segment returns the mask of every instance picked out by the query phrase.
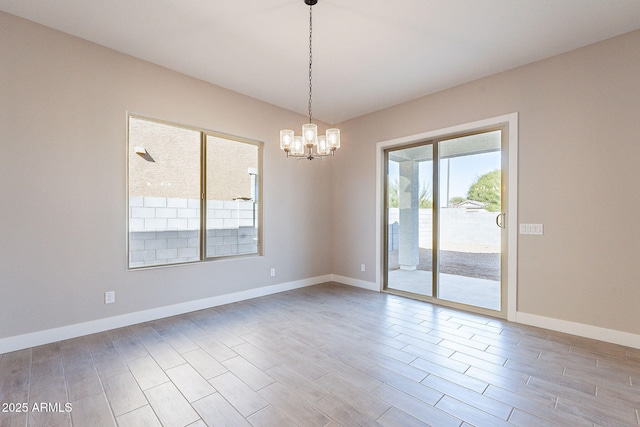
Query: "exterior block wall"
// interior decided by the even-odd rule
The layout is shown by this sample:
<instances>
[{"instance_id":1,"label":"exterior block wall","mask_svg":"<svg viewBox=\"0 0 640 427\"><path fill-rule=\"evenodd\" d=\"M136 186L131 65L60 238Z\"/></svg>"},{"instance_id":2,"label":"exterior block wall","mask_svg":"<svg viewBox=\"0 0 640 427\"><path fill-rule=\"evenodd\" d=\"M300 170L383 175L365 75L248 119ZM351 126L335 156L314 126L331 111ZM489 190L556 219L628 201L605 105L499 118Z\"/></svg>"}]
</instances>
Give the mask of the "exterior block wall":
<instances>
[{"instance_id":1,"label":"exterior block wall","mask_svg":"<svg viewBox=\"0 0 640 427\"><path fill-rule=\"evenodd\" d=\"M134 196L129 198L129 268L177 263L200 260L200 201L195 199L167 198ZM240 254L258 253L257 205L252 201L228 201L208 200L206 204L207 213L206 228L206 257L228 256Z\"/></svg>"},{"instance_id":2,"label":"exterior block wall","mask_svg":"<svg viewBox=\"0 0 640 427\"><path fill-rule=\"evenodd\" d=\"M480 253L500 253L501 235L496 223L497 212L477 211L460 208L441 208L440 213L440 233L441 249L454 251ZM419 248L432 248L432 209L419 209ZM388 215L388 227L390 250L397 250L399 246L399 208L390 208Z\"/></svg>"}]
</instances>

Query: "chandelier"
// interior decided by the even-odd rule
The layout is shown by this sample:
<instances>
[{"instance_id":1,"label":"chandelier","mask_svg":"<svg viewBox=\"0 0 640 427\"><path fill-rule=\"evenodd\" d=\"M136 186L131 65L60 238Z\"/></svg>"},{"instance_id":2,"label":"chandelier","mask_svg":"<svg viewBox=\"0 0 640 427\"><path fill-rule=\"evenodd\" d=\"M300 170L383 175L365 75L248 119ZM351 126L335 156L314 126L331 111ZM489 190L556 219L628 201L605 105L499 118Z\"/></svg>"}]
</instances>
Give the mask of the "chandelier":
<instances>
[{"instance_id":1,"label":"chandelier","mask_svg":"<svg viewBox=\"0 0 640 427\"><path fill-rule=\"evenodd\" d=\"M308 107L309 123L302 125L302 136L296 136L293 130L287 129L280 130L280 148L285 151L288 157L296 158L299 160L305 158L309 160L333 156L336 149L340 148L340 130L335 128L325 130L327 135L318 135L317 129L317 125L312 123L312 14L312 6L316 4L318 0L304 0L305 4L309 5L309 96Z\"/></svg>"}]
</instances>

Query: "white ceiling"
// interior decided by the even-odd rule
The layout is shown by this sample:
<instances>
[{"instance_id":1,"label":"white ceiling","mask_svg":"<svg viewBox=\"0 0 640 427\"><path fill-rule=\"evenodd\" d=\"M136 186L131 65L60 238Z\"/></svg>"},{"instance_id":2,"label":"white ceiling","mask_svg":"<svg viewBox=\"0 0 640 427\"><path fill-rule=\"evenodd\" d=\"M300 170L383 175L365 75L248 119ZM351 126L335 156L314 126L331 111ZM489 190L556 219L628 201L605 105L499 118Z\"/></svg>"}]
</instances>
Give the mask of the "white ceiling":
<instances>
[{"instance_id":1,"label":"white ceiling","mask_svg":"<svg viewBox=\"0 0 640 427\"><path fill-rule=\"evenodd\" d=\"M330 124L336 123L502 71L529 63L640 28L640 0L320 0L313 10L313 116ZM303 114L307 114L308 88L308 46L309 7L299 0L0 0L0 10L22 17L171 69Z\"/></svg>"}]
</instances>

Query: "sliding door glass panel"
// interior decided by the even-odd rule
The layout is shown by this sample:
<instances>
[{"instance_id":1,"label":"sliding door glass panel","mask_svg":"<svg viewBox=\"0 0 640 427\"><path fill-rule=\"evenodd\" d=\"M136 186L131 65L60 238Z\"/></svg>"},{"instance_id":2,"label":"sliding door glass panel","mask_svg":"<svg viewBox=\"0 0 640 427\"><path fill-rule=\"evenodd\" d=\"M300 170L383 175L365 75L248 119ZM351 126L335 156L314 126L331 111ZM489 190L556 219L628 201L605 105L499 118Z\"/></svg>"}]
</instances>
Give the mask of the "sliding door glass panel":
<instances>
[{"instance_id":1,"label":"sliding door glass panel","mask_svg":"<svg viewBox=\"0 0 640 427\"><path fill-rule=\"evenodd\" d=\"M432 296L432 246L433 236L432 232L433 216L433 145L424 145L387 152L387 257L387 288L428 296Z\"/></svg>"},{"instance_id":2,"label":"sliding door glass panel","mask_svg":"<svg viewBox=\"0 0 640 427\"><path fill-rule=\"evenodd\" d=\"M501 130L441 141L438 145L439 159L440 204L439 209L438 298L459 303L495 310L501 310L501 229L499 224L503 221L501 199L502 182L501 161Z\"/></svg>"}]
</instances>

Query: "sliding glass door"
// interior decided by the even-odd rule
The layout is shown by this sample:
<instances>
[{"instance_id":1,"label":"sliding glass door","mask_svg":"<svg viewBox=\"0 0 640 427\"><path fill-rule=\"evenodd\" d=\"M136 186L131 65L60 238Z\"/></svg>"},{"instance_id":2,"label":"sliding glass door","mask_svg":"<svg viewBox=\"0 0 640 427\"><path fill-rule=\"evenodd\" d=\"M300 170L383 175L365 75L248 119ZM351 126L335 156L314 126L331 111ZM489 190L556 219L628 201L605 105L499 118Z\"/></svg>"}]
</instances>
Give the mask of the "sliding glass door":
<instances>
[{"instance_id":1,"label":"sliding glass door","mask_svg":"<svg viewBox=\"0 0 640 427\"><path fill-rule=\"evenodd\" d=\"M404 147L395 147L385 151L386 187L385 289L402 294L494 311L501 311L503 303L501 252L504 220L502 201L503 185L502 161L503 129L475 133L428 141Z\"/></svg>"},{"instance_id":2,"label":"sliding glass door","mask_svg":"<svg viewBox=\"0 0 640 427\"><path fill-rule=\"evenodd\" d=\"M387 282L391 288L421 295L432 296L433 292L433 163L433 145L425 144L387 152L387 222L388 226L387 237Z\"/></svg>"},{"instance_id":3,"label":"sliding glass door","mask_svg":"<svg viewBox=\"0 0 640 427\"><path fill-rule=\"evenodd\" d=\"M441 191L439 215L439 246L438 297L441 299L494 310L501 310L501 256L502 206L501 131L493 131L438 142L440 163L439 178Z\"/></svg>"}]
</instances>

